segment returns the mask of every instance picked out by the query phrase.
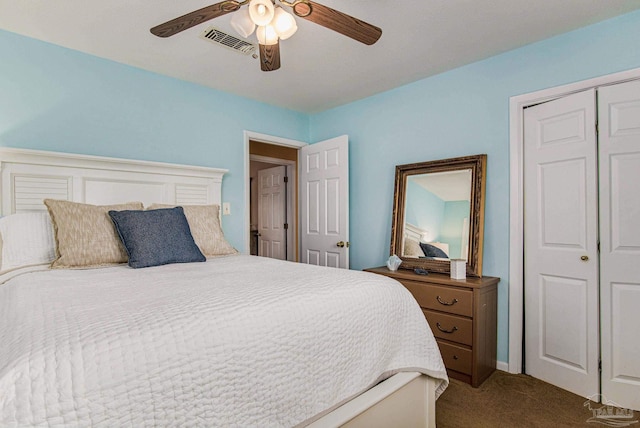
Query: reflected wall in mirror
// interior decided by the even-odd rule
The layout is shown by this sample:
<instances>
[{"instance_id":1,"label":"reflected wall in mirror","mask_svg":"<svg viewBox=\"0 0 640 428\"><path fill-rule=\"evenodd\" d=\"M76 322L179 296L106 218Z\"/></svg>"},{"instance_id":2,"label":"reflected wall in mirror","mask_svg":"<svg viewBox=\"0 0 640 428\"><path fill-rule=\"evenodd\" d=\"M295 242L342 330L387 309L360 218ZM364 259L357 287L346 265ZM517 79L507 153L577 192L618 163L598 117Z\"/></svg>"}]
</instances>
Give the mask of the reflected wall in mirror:
<instances>
[{"instance_id":1,"label":"reflected wall in mirror","mask_svg":"<svg viewBox=\"0 0 640 428\"><path fill-rule=\"evenodd\" d=\"M450 272L450 259L462 259L466 261L468 276L481 276L484 217L484 199L486 154L396 166L396 177L391 246L391 253L399 255L403 261L401 268L409 269L420 268L435 272Z\"/></svg>"}]
</instances>

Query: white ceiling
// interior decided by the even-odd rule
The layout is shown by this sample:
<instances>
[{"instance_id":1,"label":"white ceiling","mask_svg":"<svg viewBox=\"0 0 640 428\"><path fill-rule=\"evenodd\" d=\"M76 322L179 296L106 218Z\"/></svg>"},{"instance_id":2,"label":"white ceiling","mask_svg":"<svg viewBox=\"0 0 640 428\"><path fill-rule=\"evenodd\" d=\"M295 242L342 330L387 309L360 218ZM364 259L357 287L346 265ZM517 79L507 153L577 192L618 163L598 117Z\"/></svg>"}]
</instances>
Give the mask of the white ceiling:
<instances>
[{"instance_id":1,"label":"white ceiling","mask_svg":"<svg viewBox=\"0 0 640 428\"><path fill-rule=\"evenodd\" d=\"M300 112L314 113L375 94L503 52L640 8L640 0L325 0L319 2L378 26L383 30L381 39L374 46L367 46L313 23L297 17L299 31L280 45L282 68L271 72L261 72L258 60L201 40L198 34L210 24L235 35L229 24L231 13L164 39L153 36L149 31L151 27L216 2L211 0L0 0L0 28L83 52Z\"/></svg>"},{"instance_id":2,"label":"white ceiling","mask_svg":"<svg viewBox=\"0 0 640 428\"><path fill-rule=\"evenodd\" d=\"M471 169L461 170L408 176L408 180L414 181L417 184L435 195L443 201L469 201L471 194Z\"/></svg>"}]
</instances>

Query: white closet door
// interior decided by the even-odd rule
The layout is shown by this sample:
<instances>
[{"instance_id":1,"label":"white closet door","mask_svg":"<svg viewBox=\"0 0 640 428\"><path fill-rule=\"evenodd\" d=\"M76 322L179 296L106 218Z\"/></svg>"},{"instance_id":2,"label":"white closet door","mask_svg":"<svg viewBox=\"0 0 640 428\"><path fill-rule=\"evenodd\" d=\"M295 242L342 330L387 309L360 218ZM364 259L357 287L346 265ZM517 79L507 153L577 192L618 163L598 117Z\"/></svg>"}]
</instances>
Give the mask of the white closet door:
<instances>
[{"instance_id":1,"label":"white closet door","mask_svg":"<svg viewBox=\"0 0 640 428\"><path fill-rule=\"evenodd\" d=\"M597 172L595 110L595 90L590 90L525 109L524 161L525 227L525 365L528 374L585 397L599 393L598 357L599 353L597 219Z\"/></svg>"},{"instance_id":2,"label":"white closet door","mask_svg":"<svg viewBox=\"0 0 640 428\"><path fill-rule=\"evenodd\" d=\"M603 398L623 407L640 410L640 105L640 81L635 81L602 88L598 91L599 113L599 138L601 271L601 316L602 392Z\"/></svg>"}]
</instances>

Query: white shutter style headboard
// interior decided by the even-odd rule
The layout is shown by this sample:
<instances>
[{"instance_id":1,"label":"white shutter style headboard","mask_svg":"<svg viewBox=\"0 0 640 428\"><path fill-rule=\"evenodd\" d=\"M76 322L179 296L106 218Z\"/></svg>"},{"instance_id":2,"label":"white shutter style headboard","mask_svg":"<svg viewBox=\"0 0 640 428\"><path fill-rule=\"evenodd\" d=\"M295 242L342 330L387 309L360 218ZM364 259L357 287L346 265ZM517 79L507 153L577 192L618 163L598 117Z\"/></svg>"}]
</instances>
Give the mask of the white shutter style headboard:
<instances>
[{"instance_id":1,"label":"white shutter style headboard","mask_svg":"<svg viewBox=\"0 0 640 428\"><path fill-rule=\"evenodd\" d=\"M223 169L145 161L10 148L0 148L0 184L1 198L0 215L8 215L13 213L46 209L42 201L47 198L101 205L140 201L146 206L155 203L194 205L201 204L221 204L221 193L222 177L227 170Z\"/></svg>"}]
</instances>

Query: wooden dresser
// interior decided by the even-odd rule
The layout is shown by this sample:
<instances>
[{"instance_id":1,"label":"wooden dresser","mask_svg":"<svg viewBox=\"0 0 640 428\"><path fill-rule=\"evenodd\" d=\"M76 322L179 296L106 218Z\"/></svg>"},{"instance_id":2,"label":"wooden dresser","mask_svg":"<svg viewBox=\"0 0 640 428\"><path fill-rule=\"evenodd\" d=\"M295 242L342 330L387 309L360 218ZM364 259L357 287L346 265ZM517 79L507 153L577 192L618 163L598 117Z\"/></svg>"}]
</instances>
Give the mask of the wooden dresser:
<instances>
[{"instance_id":1,"label":"wooden dresser","mask_svg":"<svg viewBox=\"0 0 640 428\"><path fill-rule=\"evenodd\" d=\"M500 278L494 277L470 278L455 281L447 274L431 273L427 275L419 275L410 270L400 270L393 272L384 267L377 267L364 270L393 278L402 283L413 295L421 307L437 341L449 376L468 383L475 387L479 386L495 369L496 364L497 314L497 285Z\"/></svg>"}]
</instances>

